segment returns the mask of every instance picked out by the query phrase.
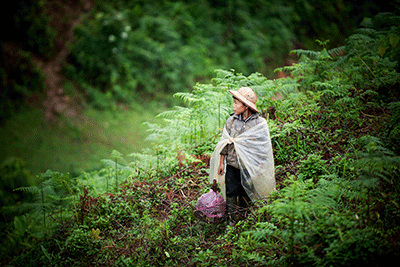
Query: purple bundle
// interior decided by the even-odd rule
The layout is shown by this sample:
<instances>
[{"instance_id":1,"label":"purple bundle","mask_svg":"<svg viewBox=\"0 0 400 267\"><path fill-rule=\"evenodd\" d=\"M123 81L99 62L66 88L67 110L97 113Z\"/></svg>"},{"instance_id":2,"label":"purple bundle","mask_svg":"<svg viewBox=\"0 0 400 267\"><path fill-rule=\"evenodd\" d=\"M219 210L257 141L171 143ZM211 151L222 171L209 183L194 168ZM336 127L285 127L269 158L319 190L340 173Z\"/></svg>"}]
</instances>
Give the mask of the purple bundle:
<instances>
[{"instance_id":1,"label":"purple bundle","mask_svg":"<svg viewBox=\"0 0 400 267\"><path fill-rule=\"evenodd\" d=\"M196 205L196 210L199 211L207 217L210 218L223 218L225 214L226 204L226 203L222 196L217 192L213 190L208 191L210 192L201 195Z\"/></svg>"}]
</instances>

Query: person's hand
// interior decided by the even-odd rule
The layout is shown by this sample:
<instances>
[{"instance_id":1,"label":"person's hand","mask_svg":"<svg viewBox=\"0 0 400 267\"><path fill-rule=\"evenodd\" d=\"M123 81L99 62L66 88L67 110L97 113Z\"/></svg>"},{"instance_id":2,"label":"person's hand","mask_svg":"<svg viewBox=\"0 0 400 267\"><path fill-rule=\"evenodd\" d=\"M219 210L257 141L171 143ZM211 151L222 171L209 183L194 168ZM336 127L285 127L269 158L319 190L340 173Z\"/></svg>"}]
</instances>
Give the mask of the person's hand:
<instances>
[{"instance_id":1,"label":"person's hand","mask_svg":"<svg viewBox=\"0 0 400 267\"><path fill-rule=\"evenodd\" d=\"M224 173L224 163L220 163L218 170L218 174L221 175L225 174Z\"/></svg>"}]
</instances>

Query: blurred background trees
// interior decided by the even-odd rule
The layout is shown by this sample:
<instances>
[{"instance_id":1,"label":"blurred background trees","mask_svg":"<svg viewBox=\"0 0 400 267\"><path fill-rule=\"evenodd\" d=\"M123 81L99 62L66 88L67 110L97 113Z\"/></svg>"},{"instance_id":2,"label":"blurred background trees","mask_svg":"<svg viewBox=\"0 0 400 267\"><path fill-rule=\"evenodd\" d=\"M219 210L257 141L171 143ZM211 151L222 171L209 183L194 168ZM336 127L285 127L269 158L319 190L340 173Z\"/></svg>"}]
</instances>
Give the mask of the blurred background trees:
<instances>
[{"instance_id":1,"label":"blurred background trees","mask_svg":"<svg viewBox=\"0 0 400 267\"><path fill-rule=\"evenodd\" d=\"M55 74L73 82L75 86L94 107L102 109L110 108L115 102L130 104L150 100L162 101L171 93L190 90L195 83L213 77L215 68L233 69L246 75L257 71L270 78L274 77L273 69L290 63L287 56L290 50L298 48L313 49L316 39L330 40L329 47L341 46L365 17L393 8L393 4L384 7L379 1L337 0L326 2L314 0L285 1L281 0L177 1L110 1L90 1L22 0L14 2L3 9L7 29L2 36L1 45L2 51L1 118L8 118L28 98L34 93L42 99L47 95L46 81L48 74L43 72L43 66L62 52L67 55L60 68ZM67 33L75 28L73 39Z\"/></svg>"}]
</instances>

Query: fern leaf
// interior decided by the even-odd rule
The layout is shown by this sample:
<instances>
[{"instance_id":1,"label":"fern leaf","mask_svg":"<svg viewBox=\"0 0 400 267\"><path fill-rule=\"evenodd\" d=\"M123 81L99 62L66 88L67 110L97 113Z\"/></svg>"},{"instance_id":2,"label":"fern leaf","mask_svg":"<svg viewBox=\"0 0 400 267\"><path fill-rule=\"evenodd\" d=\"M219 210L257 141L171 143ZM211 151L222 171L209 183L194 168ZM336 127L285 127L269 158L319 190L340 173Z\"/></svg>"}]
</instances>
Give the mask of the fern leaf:
<instances>
[{"instance_id":1,"label":"fern leaf","mask_svg":"<svg viewBox=\"0 0 400 267\"><path fill-rule=\"evenodd\" d=\"M179 93L175 93L174 96L175 97L183 101L183 102L191 104L191 103L203 100L201 98L197 98L197 96L191 93L177 92Z\"/></svg>"},{"instance_id":2,"label":"fern leaf","mask_svg":"<svg viewBox=\"0 0 400 267\"><path fill-rule=\"evenodd\" d=\"M176 106L175 106L173 110L168 110L156 115L156 118L171 118L180 117L180 118L184 117L188 117L192 111L192 109L184 107Z\"/></svg>"},{"instance_id":3,"label":"fern leaf","mask_svg":"<svg viewBox=\"0 0 400 267\"><path fill-rule=\"evenodd\" d=\"M347 48L345 46L342 46L328 50L328 54L332 57L340 57L345 55L346 53L345 49Z\"/></svg>"},{"instance_id":4,"label":"fern leaf","mask_svg":"<svg viewBox=\"0 0 400 267\"><path fill-rule=\"evenodd\" d=\"M41 190L36 186L33 186L29 187L20 187L13 190L16 191L22 191L22 192L35 195L40 194Z\"/></svg>"},{"instance_id":5,"label":"fern leaf","mask_svg":"<svg viewBox=\"0 0 400 267\"><path fill-rule=\"evenodd\" d=\"M305 56L311 59L317 59L319 56L320 52L318 52L310 50L296 49L291 51L290 54L295 54L300 57L303 56Z\"/></svg>"}]
</instances>

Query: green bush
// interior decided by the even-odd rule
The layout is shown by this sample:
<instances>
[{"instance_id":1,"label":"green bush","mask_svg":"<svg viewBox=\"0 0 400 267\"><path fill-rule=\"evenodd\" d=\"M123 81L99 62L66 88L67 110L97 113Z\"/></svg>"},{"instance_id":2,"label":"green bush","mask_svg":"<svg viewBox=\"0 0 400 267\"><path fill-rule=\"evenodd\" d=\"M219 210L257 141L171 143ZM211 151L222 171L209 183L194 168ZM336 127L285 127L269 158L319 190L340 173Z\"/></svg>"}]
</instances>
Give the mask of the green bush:
<instances>
[{"instance_id":1,"label":"green bush","mask_svg":"<svg viewBox=\"0 0 400 267\"><path fill-rule=\"evenodd\" d=\"M267 70L262 58L268 57L272 59L289 51L293 35L291 26L293 21L292 9L283 7L283 2L260 5L256 3L240 1L219 7L214 6L210 1L204 1L189 4L178 1L158 2L151 6L137 3L129 3L125 5L117 1L97 4L91 14L76 31L76 42L72 48L72 54L69 60L70 64L66 67L67 73L79 81L88 92L91 99L102 98L97 91L117 101L129 102L147 97L157 97L161 94L169 94L188 90L196 81L211 78L215 68L239 69L244 73L260 72ZM257 5L257 15L253 10Z\"/></svg>"},{"instance_id":2,"label":"green bush","mask_svg":"<svg viewBox=\"0 0 400 267\"><path fill-rule=\"evenodd\" d=\"M389 104L389 107L391 111L391 115L386 125L387 132L386 135L392 146L394 151L397 153L395 154L400 154L400 124L400 102L393 102Z\"/></svg>"},{"instance_id":3,"label":"green bush","mask_svg":"<svg viewBox=\"0 0 400 267\"><path fill-rule=\"evenodd\" d=\"M43 95L45 78L39 67L34 64L32 53L21 50L15 55L11 55L7 53L4 53L3 58L5 65L0 65L1 84L0 85L1 89L0 94L0 122L11 116L14 112L18 111L26 99L34 94Z\"/></svg>"},{"instance_id":4,"label":"green bush","mask_svg":"<svg viewBox=\"0 0 400 267\"><path fill-rule=\"evenodd\" d=\"M27 170L26 164L22 159L11 157L13 158L8 158L1 163L0 168L0 208L1 214L0 225L1 233L0 238L4 238L6 233L9 229L9 224L13 222L15 216L21 215L21 211L17 209L13 208L6 208L30 199L30 195L19 191L14 191L18 188L24 186L28 186L32 184L32 176L28 169Z\"/></svg>"},{"instance_id":5,"label":"green bush","mask_svg":"<svg viewBox=\"0 0 400 267\"><path fill-rule=\"evenodd\" d=\"M0 164L1 185L0 192L1 196L0 201L1 206L7 206L22 200L22 194L14 192L14 190L22 186L28 186L32 183L32 179L31 175L26 166L26 163L22 159L11 157L13 158L8 158Z\"/></svg>"},{"instance_id":6,"label":"green bush","mask_svg":"<svg viewBox=\"0 0 400 267\"><path fill-rule=\"evenodd\" d=\"M1 37L0 90L0 122L9 117L23 105L25 100L33 94L42 94L44 87L44 77L39 67L35 62L34 55L38 58L49 59L55 54L54 44L55 32L50 26L50 17L46 9L46 1L38 1L26 0L24 1L15 1L3 7L2 12L3 22L7 29Z\"/></svg>"},{"instance_id":7,"label":"green bush","mask_svg":"<svg viewBox=\"0 0 400 267\"><path fill-rule=\"evenodd\" d=\"M46 9L46 0L39 1L27 0L22 1L16 1L4 7L6 24L9 28L2 37L5 41L10 39L15 41L22 45L23 49L47 58L47 59L54 55L54 44L55 30L50 27L50 16Z\"/></svg>"}]
</instances>

